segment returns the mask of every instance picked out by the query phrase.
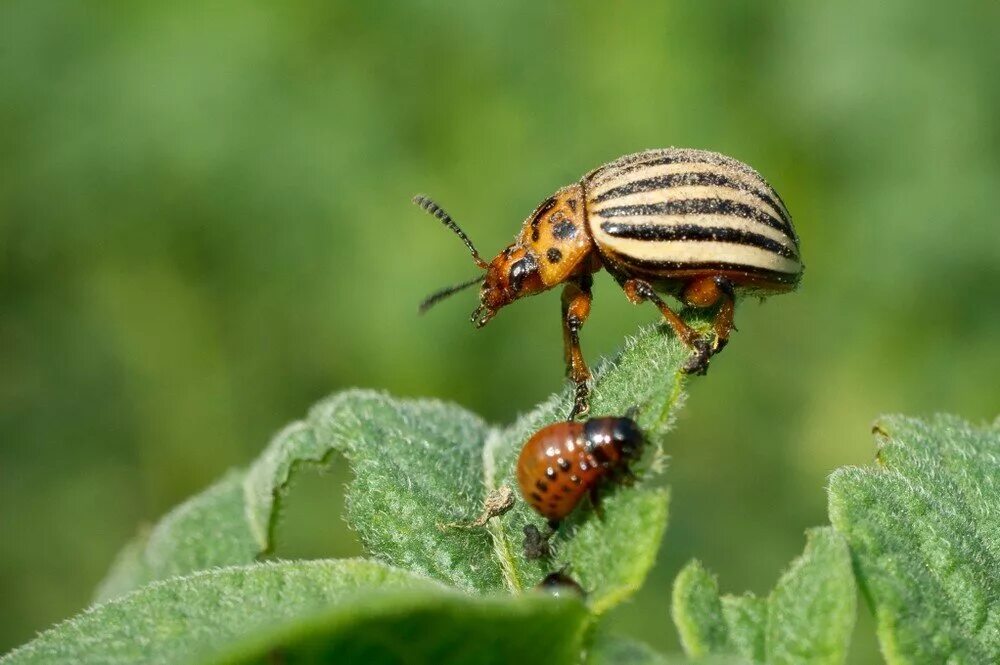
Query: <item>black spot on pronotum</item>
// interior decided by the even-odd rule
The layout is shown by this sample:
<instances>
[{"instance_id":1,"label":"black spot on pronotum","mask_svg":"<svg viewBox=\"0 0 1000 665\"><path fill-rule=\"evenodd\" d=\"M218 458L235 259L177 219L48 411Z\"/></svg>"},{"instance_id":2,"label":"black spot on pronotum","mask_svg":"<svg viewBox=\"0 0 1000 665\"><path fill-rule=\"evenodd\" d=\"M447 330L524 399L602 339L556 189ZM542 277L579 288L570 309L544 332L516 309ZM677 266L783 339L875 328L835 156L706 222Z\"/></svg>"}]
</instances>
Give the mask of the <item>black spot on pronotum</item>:
<instances>
[{"instance_id":1,"label":"black spot on pronotum","mask_svg":"<svg viewBox=\"0 0 1000 665\"><path fill-rule=\"evenodd\" d=\"M547 250L546 256L549 262L554 264L559 262L562 258L562 253L559 249L555 248L551 248Z\"/></svg>"},{"instance_id":2,"label":"black spot on pronotum","mask_svg":"<svg viewBox=\"0 0 1000 665\"><path fill-rule=\"evenodd\" d=\"M567 219L559 222L554 225L552 231L553 237L560 240L570 239L576 236L577 232L577 227L573 222Z\"/></svg>"}]
</instances>

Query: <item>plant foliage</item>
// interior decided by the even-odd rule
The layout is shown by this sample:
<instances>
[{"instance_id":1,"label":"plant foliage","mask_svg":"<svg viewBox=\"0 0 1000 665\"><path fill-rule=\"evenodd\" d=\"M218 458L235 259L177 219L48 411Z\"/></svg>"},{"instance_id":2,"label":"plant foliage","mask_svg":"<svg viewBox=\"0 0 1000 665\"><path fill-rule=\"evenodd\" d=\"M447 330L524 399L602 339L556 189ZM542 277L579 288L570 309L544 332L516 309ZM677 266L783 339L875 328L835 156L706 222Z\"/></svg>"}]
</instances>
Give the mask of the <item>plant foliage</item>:
<instances>
[{"instance_id":1,"label":"plant foliage","mask_svg":"<svg viewBox=\"0 0 1000 665\"><path fill-rule=\"evenodd\" d=\"M954 416L939 416L927 421L897 416L881 418L874 427L878 446L877 465L869 468L843 468L831 478L829 504L831 521L850 544L860 585L876 617L878 635L884 656L891 663L930 662L969 663L1000 663L1000 426L976 427Z\"/></svg>"}]
</instances>

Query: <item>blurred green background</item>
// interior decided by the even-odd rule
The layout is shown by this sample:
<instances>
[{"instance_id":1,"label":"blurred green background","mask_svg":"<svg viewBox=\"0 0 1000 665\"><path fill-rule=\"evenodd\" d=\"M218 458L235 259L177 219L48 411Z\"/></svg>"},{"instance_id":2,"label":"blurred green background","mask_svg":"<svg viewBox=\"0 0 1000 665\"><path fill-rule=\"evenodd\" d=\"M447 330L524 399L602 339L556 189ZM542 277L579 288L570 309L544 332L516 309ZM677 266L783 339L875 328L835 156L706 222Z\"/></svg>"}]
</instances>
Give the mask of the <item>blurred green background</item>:
<instances>
[{"instance_id":1,"label":"blurred green background","mask_svg":"<svg viewBox=\"0 0 1000 665\"><path fill-rule=\"evenodd\" d=\"M824 480L834 467L871 461L870 421L880 412L954 412L975 420L993 418L1000 407L1000 237L995 209L1000 173L1000 4L993 2L680 2L339 2L93 3L22 0L0 6L0 652L83 607L114 553L137 528L259 452L271 434L329 392L356 385L456 401L501 423L562 385L558 293L519 302L478 333L466 321L476 298L466 293L418 319L415 305L430 290L475 273L459 242L408 201L423 191L443 202L487 255L507 244L535 203L604 161L638 149L675 145L720 150L752 164L776 186L794 215L808 269L800 292L738 310L739 333L707 377L693 381L688 405L670 441L673 514L659 564L644 590L612 620L664 650L678 648L668 613L670 582L682 563L696 555L719 574L723 590L765 592L804 543L803 528L826 522ZM315 556L357 553L358 547L338 515L343 473L304 478L293 493L278 554ZM589 359L612 352L639 323L656 320L652 307L632 308L604 273L582 341ZM857 662L872 658L870 622L858 630Z\"/></svg>"}]
</instances>

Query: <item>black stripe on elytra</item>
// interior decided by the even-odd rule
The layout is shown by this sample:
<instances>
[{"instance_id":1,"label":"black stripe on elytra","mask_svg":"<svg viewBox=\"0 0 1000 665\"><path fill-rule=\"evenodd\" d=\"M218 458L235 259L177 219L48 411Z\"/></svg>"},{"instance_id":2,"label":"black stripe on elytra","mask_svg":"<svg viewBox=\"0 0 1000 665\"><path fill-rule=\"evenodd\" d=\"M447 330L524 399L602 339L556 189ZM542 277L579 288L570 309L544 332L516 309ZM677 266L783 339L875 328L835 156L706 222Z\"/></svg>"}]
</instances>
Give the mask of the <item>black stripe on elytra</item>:
<instances>
[{"instance_id":1,"label":"black stripe on elytra","mask_svg":"<svg viewBox=\"0 0 1000 665\"><path fill-rule=\"evenodd\" d=\"M712 197L685 199L647 204L612 206L596 210L591 213L605 218L633 216L710 214L724 216L734 216L759 222L785 234L795 241L795 236L789 232L789 227L782 222L764 211L749 205L731 200Z\"/></svg>"},{"instance_id":2,"label":"black stripe on elytra","mask_svg":"<svg viewBox=\"0 0 1000 665\"><path fill-rule=\"evenodd\" d=\"M620 175L642 168L661 165L687 163L696 164L711 164L731 167L751 175L756 179L763 180L746 165L732 158L717 154L712 154L700 151L668 151L663 153L651 152L646 159L642 159L615 167L612 164L609 173Z\"/></svg>"},{"instance_id":3,"label":"black stripe on elytra","mask_svg":"<svg viewBox=\"0 0 1000 665\"><path fill-rule=\"evenodd\" d=\"M789 247L769 237L740 229L704 226L696 224L662 225L654 224L639 224L603 222L600 229L616 238L633 239L647 241L721 242L753 247L773 253L786 258L798 260L797 253Z\"/></svg>"},{"instance_id":4,"label":"black stripe on elytra","mask_svg":"<svg viewBox=\"0 0 1000 665\"><path fill-rule=\"evenodd\" d=\"M766 192L742 182L734 180L723 174L713 172L695 171L661 175L632 181L608 190L594 199L594 203L599 203L631 194L685 186L717 186L746 192L754 196L775 210L784 222L790 226L790 222L783 208Z\"/></svg>"},{"instance_id":5,"label":"black stripe on elytra","mask_svg":"<svg viewBox=\"0 0 1000 665\"><path fill-rule=\"evenodd\" d=\"M757 278L762 281L778 284L797 284L801 276L801 272L790 273L737 263L714 261L662 261L643 259L613 254L615 260L632 268L641 270L653 274L674 271L687 271L691 270L726 273L740 273Z\"/></svg>"}]
</instances>

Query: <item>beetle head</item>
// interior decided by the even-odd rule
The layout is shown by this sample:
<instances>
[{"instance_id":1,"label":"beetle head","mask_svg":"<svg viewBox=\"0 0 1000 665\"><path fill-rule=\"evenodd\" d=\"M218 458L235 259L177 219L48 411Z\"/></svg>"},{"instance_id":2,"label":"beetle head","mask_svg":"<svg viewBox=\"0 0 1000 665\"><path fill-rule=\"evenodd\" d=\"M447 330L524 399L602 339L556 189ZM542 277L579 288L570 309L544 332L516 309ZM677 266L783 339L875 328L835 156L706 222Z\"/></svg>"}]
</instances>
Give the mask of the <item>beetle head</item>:
<instances>
[{"instance_id":1,"label":"beetle head","mask_svg":"<svg viewBox=\"0 0 1000 665\"><path fill-rule=\"evenodd\" d=\"M483 327L496 313L502 307L522 297L535 294L545 289L539 272L537 259L534 254L516 244L512 244L499 253L488 266L480 293L480 305L472 312L471 321L477 327Z\"/></svg>"}]
</instances>

